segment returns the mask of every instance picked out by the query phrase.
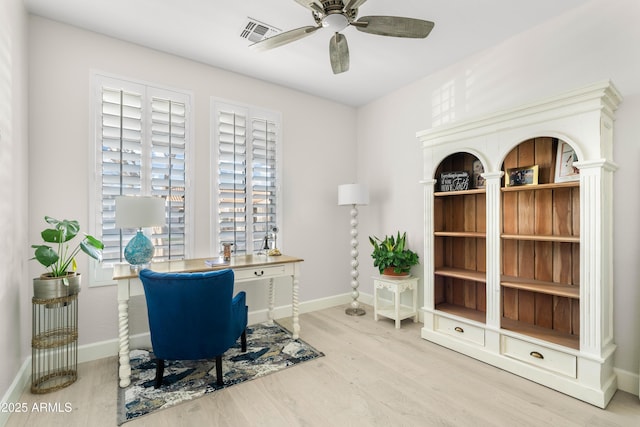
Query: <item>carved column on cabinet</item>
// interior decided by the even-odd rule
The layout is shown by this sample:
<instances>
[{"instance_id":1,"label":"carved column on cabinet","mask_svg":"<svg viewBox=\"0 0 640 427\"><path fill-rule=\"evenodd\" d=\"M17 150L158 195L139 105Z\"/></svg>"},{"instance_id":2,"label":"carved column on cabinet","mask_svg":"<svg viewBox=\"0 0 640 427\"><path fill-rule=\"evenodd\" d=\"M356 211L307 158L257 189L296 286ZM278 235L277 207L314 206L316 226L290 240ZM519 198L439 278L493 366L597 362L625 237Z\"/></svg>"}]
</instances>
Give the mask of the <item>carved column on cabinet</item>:
<instances>
[{"instance_id":1,"label":"carved column on cabinet","mask_svg":"<svg viewBox=\"0 0 640 427\"><path fill-rule=\"evenodd\" d=\"M434 222L433 215L428 215L425 219L424 260L423 258L424 270L424 308L430 310L435 310L434 291L434 269L435 271L433 252L434 254ZM434 193L436 181L435 179L420 181L424 186L424 193L425 213L434 211Z\"/></svg>"},{"instance_id":2,"label":"carved column on cabinet","mask_svg":"<svg viewBox=\"0 0 640 427\"><path fill-rule=\"evenodd\" d=\"M481 174L485 179L485 186L487 211L486 215L487 219L486 232L486 255L487 259L500 259L501 249L500 231L501 217L501 209L500 196L501 181L503 176L502 172ZM501 319L500 300L500 263L491 262L487 262L486 280L487 286L487 299L486 324L492 327L499 328Z\"/></svg>"},{"instance_id":3,"label":"carved column on cabinet","mask_svg":"<svg viewBox=\"0 0 640 427\"><path fill-rule=\"evenodd\" d=\"M614 163L604 160L576 163L580 170L581 189L580 212L581 258L588 261L581 264L580 300L582 307L580 311L582 332L580 336L580 351L601 357L610 351L609 346L613 346L613 333L612 310L606 308L612 304L610 290L613 284L613 277L611 268L612 256L612 217L610 197L613 191L613 173L617 167Z\"/></svg>"}]
</instances>

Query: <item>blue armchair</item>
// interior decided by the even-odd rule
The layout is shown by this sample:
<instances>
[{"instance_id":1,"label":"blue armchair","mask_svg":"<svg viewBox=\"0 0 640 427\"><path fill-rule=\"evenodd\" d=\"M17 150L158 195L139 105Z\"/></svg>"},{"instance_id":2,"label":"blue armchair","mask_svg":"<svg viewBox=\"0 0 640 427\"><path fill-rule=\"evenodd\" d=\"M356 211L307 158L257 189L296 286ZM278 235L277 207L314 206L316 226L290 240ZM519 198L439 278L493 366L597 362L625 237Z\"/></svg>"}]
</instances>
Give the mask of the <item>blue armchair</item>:
<instances>
[{"instance_id":1,"label":"blue armchair","mask_svg":"<svg viewBox=\"0 0 640 427\"><path fill-rule=\"evenodd\" d=\"M246 331L248 312L245 291L240 292L233 298L234 272L229 269L215 271L188 273L160 273L145 269L138 273L145 292L153 352L157 358L155 388L159 388L162 383L165 360L187 360L216 359L217 385L223 385L222 364L222 355L241 338L242 351L246 352Z\"/></svg>"}]
</instances>

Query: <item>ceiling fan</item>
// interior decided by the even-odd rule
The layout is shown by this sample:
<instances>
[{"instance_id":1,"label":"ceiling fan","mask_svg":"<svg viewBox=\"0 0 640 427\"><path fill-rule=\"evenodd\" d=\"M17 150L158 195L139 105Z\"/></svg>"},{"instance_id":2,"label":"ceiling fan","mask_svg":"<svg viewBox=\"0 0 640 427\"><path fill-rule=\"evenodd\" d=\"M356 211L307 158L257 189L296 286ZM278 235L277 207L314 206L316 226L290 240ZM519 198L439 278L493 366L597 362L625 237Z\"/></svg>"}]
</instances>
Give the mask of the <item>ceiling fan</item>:
<instances>
[{"instance_id":1,"label":"ceiling fan","mask_svg":"<svg viewBox=\"0 0 640 427\"><path fill-rule=\"evenodd\" d=\"M346 37L340 32L349 26L354 26L357 30L367 33L387 36L409 38L426 38L434 27L434 22L411 18L390 16L368 16L357 18L358 8L368 0L294 0L299 4L310 10L317 25L298 28L265 39L251 45L253 49L262 50L272 49L303 38L312 34L318 30L324 28L331 30L334 34L330 41L330 60L334 75L349 70L349 51Z\"/></svg>"}]
</instances>

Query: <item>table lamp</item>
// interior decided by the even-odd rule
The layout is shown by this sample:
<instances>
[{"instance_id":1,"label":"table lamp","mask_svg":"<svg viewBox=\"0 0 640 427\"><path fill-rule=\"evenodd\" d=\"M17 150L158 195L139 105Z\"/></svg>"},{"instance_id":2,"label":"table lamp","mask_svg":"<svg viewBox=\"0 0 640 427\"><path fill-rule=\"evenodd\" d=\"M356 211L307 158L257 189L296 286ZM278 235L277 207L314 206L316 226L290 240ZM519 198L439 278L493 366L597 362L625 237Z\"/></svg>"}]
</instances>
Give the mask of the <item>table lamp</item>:
<instances>
[{"instance_id":1,"label":"table lamp","mask_svg":"<svg viewBox=\"0 0 640 427\"><path fill-rule=\"evenodd\" d=\"M358 214L357 205L367 205L369 202L369 196L367 187L362 184L347 184L338 186L338 205L352 205L351 214L351 254L352 258L351 265L352 268L351 273L352 301L349 307L344 311L347 315L360 316L365 314L365 310L361 306L358 300L359 294L358 290L359 284L358 278L359 274L358 269L358 242L357 238L358 234L357 228L358 224L357 216Z\"/></svg>"},{"instance_id":2,"label":"table lamp","mask_svg":"<svg viewBox=\"0 0 640 427\"><path fill-rule=\"evenodd\" d=\"M166 221L165 212L165 198L155 197L120 196L115 198L116 205L116 227L121 228L137 228L138 230L135 236L129 241L124 250L124 256L126 261L135 269L139 269L149 264L154 254L154 247L151 241L143 234L142 227L164 226Z\"/></svg>"}]
</instances>

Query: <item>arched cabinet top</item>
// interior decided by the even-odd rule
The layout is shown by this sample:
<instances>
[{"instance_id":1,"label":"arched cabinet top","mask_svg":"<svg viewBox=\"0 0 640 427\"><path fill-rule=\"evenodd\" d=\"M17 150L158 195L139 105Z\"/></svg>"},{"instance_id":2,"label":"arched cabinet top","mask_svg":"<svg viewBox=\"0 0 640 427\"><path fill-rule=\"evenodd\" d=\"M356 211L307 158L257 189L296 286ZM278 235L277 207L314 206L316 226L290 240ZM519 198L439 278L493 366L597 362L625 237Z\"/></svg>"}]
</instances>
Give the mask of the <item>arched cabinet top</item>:
<instances>
[{"instance_id":1,"label":"arched cabinet top","mask_svg":"<svg viewBox=\"0 0 640 427\"><path fill-rule=\"evenodd\" d=\"M416 136L422 144L424 152L424 179L434 179L439 164L453 152L468 153L475 156L482 162L485 172L499 172L507 154L522 142L539 137L551 137L568 143L574 150L580 161L592 161L601 160L612 162L612 149L614 112L623 98L610 81L600 82L547 99L471 120L417 132Z\"/></svg>"}]
</instances>

